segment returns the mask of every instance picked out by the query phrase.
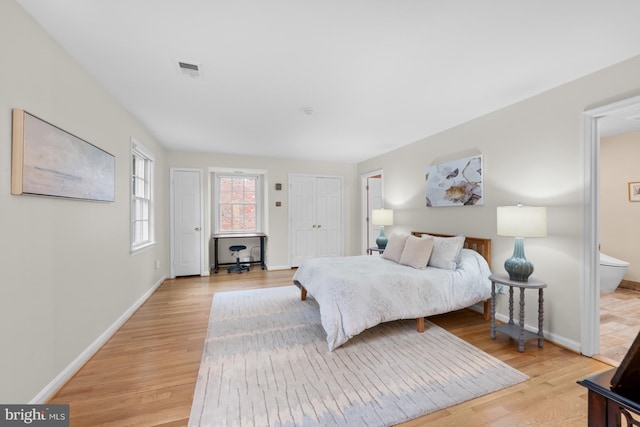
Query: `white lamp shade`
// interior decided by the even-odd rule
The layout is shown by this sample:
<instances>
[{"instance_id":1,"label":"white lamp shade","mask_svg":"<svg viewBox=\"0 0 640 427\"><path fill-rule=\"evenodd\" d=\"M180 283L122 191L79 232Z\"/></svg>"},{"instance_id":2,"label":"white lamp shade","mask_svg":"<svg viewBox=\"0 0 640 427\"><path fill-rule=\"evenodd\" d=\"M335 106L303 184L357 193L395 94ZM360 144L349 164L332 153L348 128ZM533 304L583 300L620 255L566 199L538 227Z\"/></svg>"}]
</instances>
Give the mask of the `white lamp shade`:
<instances>
[{"instance_id":1,"label":"white lamp shade","mask_svg":"<svg viewBox=\"0 0 640 427\"><path fill-rule=\"evenodd\" d=\"M393 210L389 209L372 209L372 216L371 220L373 225L380 225L382 226L393 225Z\"/></svg>"},{"instance_id":2,"label":"white lamp shade","mask_svg":"<svg viewBox=\"0 0 640 427\"><path fill-rule=\"evenodd\" d=\"M505 206L497 208L497 234L502 236L523 237L545 237L547 234L547 218L546 207L518 206Z\"/></svg>"}]
</instances>

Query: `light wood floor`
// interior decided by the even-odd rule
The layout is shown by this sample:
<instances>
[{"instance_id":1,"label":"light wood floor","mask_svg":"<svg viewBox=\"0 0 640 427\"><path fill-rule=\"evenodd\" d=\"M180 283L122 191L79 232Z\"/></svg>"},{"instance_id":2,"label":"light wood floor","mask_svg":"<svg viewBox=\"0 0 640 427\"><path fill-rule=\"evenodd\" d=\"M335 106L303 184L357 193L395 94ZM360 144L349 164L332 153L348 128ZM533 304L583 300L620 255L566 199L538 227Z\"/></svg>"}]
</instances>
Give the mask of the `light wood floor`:
<instances>
[{"instance_id":1,"label":"light wood floor","mask_svg":"<svg viewBox=\"0 0 640 427\"><path fill-rule=\"evenodd\" d=\"M619 365L631 346L640 329L640 291L619 287L615 292L601 293L600 298L600 355L609 360L612 364Z\"/></svg>"},{"instance_id":2,"label":"light wood floor","mask_svg":"<svg viewBox=\"0 0 640 427\"><path fill-rule=\"evenodd\" d=\"M134 315L58 393L49 403L70 403L71 426L183 426L187 424L204 341L212 296L217 292L287 285L291 284L292 271L263 271L255 269L248 273L230 275L224 272L208 277L183 278L166 281ZM529 375L530 381L408 422L405 426L439 425L504 426L585 426L587 422L587 391L575 382L596 372L610 369L609 365L576 354L547 342L543 349L537 349L536 340L528 342L524 353L519 353L513 340L500 334L495 341L489 338L489 325L480 314L469 310L462 310L450 314L433 317L429 319L465 340Z\"/></svg>"}]
</instances>

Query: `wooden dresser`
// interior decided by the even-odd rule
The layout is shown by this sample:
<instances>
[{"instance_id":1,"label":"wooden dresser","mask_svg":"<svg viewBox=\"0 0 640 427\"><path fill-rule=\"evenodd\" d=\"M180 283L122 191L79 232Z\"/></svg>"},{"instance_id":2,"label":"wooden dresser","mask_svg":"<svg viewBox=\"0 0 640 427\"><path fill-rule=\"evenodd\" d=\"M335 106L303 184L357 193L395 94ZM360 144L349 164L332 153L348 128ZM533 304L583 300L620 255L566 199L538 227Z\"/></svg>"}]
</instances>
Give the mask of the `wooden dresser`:
<instances>
[{"instance_id":1,"label":"wooden dresser","mask_svg":"<svg viewBox=\"0 0 640 427\"><path fill-rule=\"evenodd\" d=\"M612 369L579 381L577 382L588 389L588 427L616 426L640 426L640 392L634 394L630 393L620 394L611 390L611 381L616 369Z\"/></svg>"}]
</instances>

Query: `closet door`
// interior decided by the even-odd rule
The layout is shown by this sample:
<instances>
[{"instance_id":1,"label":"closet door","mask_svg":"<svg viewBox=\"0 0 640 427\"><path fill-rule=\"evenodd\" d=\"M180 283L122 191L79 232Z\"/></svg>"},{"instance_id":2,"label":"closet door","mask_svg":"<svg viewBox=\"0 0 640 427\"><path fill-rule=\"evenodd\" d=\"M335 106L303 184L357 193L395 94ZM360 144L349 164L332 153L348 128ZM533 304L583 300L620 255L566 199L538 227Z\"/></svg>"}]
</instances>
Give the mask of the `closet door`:
<instances>
[{"instance_id":1,"label":"closet door","mask_svg":"<svg viewBox=\"0 0 640 427\"><path fill-rule=\"evenodd\" d=\"M290 235L291 267L297 267L304 259L321 256L342 256L343 239L342 234L342 178L304 175L289 175Z\"/></svg>"},{"instance_id":2,"label":"closet door","mask_svg":"<svg viewBox=\"0 0 640 427\"><path fill-rule=\"evenodd\" d=\"M337 178L323 178L316 178L316 210L315 214L316 220L316 250L315 256L339 256L341 253L341 220L342 198L341 180Z\"/></svg>"},{"instance_id":3,"label":"closet door","mask_svg":"<svg viewBox=\"0 0 640 427\"><path fill-rule=\"evenodd\" d=\"M290 208L290 243L291 267L297 267L305 259L315 256L316 239L315 214L315 177L307 176L290 176L289 204Z\"/></svg>"}]
</instances>

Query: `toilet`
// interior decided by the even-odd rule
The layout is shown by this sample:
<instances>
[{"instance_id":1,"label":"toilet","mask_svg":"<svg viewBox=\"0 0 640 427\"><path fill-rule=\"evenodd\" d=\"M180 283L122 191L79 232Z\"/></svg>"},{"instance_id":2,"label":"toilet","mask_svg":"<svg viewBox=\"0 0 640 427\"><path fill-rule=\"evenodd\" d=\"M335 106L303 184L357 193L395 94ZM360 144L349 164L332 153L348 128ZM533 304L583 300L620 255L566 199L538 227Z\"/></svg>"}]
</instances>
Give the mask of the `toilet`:
<instances>
[{"instance_id":1,"label":"toilet","mask_svg":"<svg viewBox=\"0 0 640 427\"><path fill-rule=\"evenodd\" d=\"M604 254L600 252L600 292L614 292L617 288L628 269L629 263Z\"/></svg>"}]
</instances>

